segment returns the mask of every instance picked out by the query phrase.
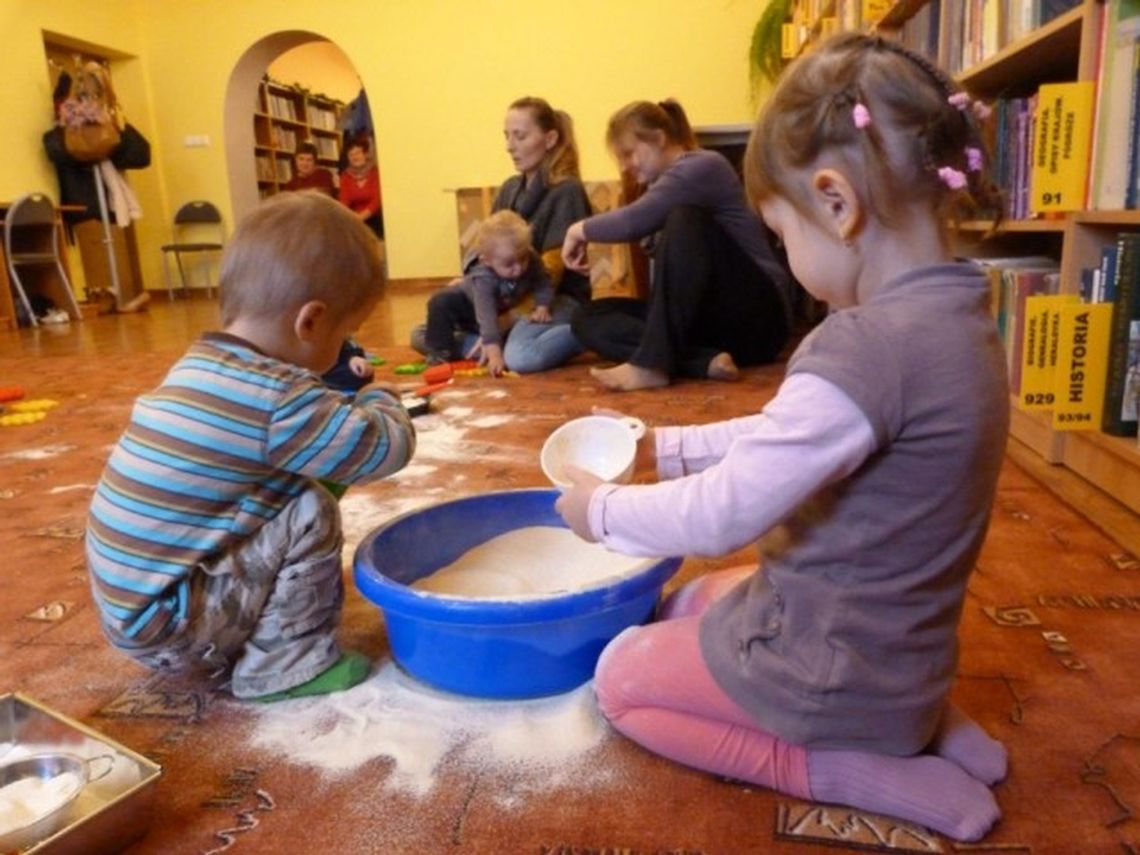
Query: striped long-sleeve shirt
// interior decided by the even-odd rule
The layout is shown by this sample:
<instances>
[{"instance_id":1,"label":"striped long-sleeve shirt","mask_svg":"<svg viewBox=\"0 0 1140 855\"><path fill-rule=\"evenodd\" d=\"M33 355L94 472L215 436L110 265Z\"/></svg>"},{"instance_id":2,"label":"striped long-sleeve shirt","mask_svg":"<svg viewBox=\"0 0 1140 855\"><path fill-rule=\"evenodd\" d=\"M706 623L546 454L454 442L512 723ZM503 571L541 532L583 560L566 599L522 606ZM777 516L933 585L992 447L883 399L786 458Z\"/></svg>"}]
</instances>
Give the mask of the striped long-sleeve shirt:
<instances>
[{"instance_id":1,"label":"striped long-sleeve shirt","mask_svg":"<svg viewBox=\"0 0 1140 855\"><path fill-rule=\"evenodd\" d=\"M196 564L221 555L256 532L317 478L345 484L383 477L405 467L415 449L415 433L407 413L396 399L381 390L367 390L351 401L324 386L316 375L302 368L265 356L245 341L221 332L203 335L173 367L159 388L137 400L128 426L113 451L95 493L89 517L86 542L95 598L110 636L125 647L145 646L178 631L187 617L190 575Z\"/></svg>"}]
</instances>

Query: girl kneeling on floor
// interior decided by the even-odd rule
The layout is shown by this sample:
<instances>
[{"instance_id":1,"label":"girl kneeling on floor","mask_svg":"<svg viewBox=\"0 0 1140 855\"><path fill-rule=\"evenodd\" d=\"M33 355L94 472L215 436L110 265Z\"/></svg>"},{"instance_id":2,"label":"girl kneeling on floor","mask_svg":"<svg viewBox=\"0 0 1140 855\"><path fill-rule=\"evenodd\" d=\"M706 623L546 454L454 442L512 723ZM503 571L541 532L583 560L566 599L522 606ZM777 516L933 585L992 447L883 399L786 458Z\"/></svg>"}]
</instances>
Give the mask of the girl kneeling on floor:
<instances>
[{"instance_id":1,"label":"girl kneeling on floor","mask_svg":"<svg viewBox=\"0 0 1140 855\"><path fill-rule=\"evenodd\" d=\"M612 486L579 471L556 506L577 534L617 551L640 555L728 554L759 538L764 566L710 574L682 588L665 603L659 622L627 630L611 642L598 663L595 685L601 710L617 729L648 748L684 764L807 799L844 804L920 823L958 840L979 840L1001 816L990 788L1006 775L1006 749L949 702L958 656L957 630L968 579L984 540L1005 446L1009 404L1004 352L989 310L988 279L974 263L954 261L944 223L954 210L1001 209L997 193L984 175L979 108L941 71L895 42L861 35L842 35L791 65L757 122L746 153L747 194L787 249L792 271L807 290L834 310L793 353L781 388L761 413L714 424L652 430L642 462L654 458L661 484Z\"/></svg>"}]
</instances>

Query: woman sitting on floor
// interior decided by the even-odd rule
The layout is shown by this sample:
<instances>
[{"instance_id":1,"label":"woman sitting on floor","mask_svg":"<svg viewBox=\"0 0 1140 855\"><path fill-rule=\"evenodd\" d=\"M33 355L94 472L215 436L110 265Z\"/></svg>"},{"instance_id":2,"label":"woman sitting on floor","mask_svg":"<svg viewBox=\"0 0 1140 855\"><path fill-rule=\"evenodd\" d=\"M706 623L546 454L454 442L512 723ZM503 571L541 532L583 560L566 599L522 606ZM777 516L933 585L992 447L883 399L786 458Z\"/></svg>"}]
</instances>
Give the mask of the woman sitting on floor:
<instances>
[{"instance_id":1,"label":"woman sitting on floor","mask_svg":"<svg viewBox=\"0 0 1140 855\"><path fill-rule=\"evenodd\" d=\"M675 100L658 103L638 100L620 109L610 120L606 140L622 168L646 188L644 195L625 207L574 223L567 231L562 257L570 269L587 270L587 242L618 243L652 238L652 282L648 300L621 297L596 300L578 311L571 322L575 337L589 349L619 365L590 371L609 389L626 390L664 386L675 376L732 380L738 376L738 367L775 361L788 340L791 327L791 276L774 252L765 225L747 205L739 178L723 155L698 148L684 110Z\"/></svg>"}]
</instances>

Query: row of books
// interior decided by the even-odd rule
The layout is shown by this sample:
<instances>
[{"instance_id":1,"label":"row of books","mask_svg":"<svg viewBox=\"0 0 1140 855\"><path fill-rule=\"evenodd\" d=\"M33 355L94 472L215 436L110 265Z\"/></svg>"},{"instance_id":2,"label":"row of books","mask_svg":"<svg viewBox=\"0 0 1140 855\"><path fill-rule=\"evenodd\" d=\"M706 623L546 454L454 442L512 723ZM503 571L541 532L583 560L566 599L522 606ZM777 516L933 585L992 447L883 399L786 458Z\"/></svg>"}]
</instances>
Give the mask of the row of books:
<instances>
[{"instance_id":1,"label":"row of books","mask_svg":"<svg viewBox=\"0 0 1140 855\"><path fill-rule=\"evenodd\" d=\"M340 154L338 140L334 138L322 137L313 137L310 141L316 146L319 158L327 160L337 160Z\"/></svg>"},{"instance_id":2,"label":"row of books","mask_svg":"<svg viewBox=\"0 0 1140 855\"><path fill-rule=\"evenodd\" d=\"M1138 113L1140 104L1140 0L1107 0L1102 9L1099 39L1097 81L1097 101L1093 125L1093 148L1087 206L1096 209L1112 210L1138 207L1140 186L1137 167L1140 162L1140 125Z\"/></svg>"},{"instance_id":3,"label":"row of books","mask_svg":"<svg viewBox=\"0 0 1140 855\"><path fill-rule=\"evenodd\" d=\"M1140 232L1122 232L1105 248L1099 265L1083 272L1080 294L1062 293L1057 263L1046 257L979 259L989 274L996 322L1006 347L1011 387L1021 409L1051 411L1054 430L1101 430L1115 436L1136 436L1140 406Z\"/></svg>"},{"instance_id":4,"label":"row of books","mask_svg":"<svg viewBox=\"0 0 1140 855\"><path fill-rule=\"evenodd\" d=\"M1019 40L1080 3L1081 0L963 0L932 0L931 5L939 5L940 25L937 52L940 64L954 75L984 61L1006 46Z\"/></svg>"},{"instance_id":5,"label":"row of books","mask_svg":"<svg viewBox=\"0 0 1140 855\"><path fill-rule=\"evenodd\" d=\"M275 182L282 183L290 181L293 173L291 162L287 159L274 157L267 155L257 155L255 159L257 176L259 182Z\"/></svg>"},{"instance_id":6,"label":"row of books","mask_svg":"<svg viewBox=\"0 0 1140 855\"><path fill-rule=\"evenodd\" d=\"M297 134L295 130L273 126L270 131L271 145L280 151L291 152L295 151L297 140Z\"/></svg>"},{"instance_id":7,"label":"row of books","mask_svg":"<svg viewBox=\"0 0 1140 855\"><path fill-rule=\"evenodd\" d=\"M276 118L294 121L299 121L296 102L293 97L276 94L271 91L266 92L267 107L269 114Z\"/></svg>"},{"instance_id":8,"label":"row of books","mask_svg":"<svg viewBox=\"0 0 1140 855\"><path fill-rule=\"evenodd\" d=\"M337 129L338 118L335 110L318 106L310 102L307 106L306 113L307 122L310 127L324 130L333 131Z\"/></svg>"},{"instance_id":9,"label":"row of books","mask_svg":"<svg viewBox=\"0 0 1140 855\"><path fill-rule=\"evenodd\" d=\"M840 32L868 30L888 12L894 4L893 0L796 0L792 7L790 18L782 27L782 56L787 60L797 56L809 40L823 39ZM932 0L936 6L939 0Z\"/></svg>"}]
</instances>

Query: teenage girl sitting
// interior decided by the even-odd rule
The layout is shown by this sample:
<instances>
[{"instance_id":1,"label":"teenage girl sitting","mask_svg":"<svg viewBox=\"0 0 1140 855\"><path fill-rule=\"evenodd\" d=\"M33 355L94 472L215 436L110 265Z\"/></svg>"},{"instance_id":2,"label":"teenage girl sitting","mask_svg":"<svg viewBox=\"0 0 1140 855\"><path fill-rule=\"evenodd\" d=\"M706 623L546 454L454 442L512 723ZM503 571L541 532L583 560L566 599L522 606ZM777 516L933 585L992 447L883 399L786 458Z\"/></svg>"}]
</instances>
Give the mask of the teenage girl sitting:
<instances>
[{"instance_id":1,"label":"teenage girl sitting","mask_svg":"<svg viewBox=\"0 0 1140 855\"><path fill-rule=\"evenodd\" d=\"M675 100L658 103L636 101L619 110L610 120L606 139L622 169L647 189L643 195L627 206L577 222L566 231L562 257L570 269L587 269L587 242L614 243L652 239L652 282L648 299L614 298L598 299L580 309L571 321L574 335L586 348L619 365L591 371L608 389L625 390L664 386L675 376L734 380L739 367L774 361L787 342L791 325L791 281L786 269L776 258L763 224L746 203L741 183L726 157L698 148L684 110Z\"/></svg>"}]
</instances>

